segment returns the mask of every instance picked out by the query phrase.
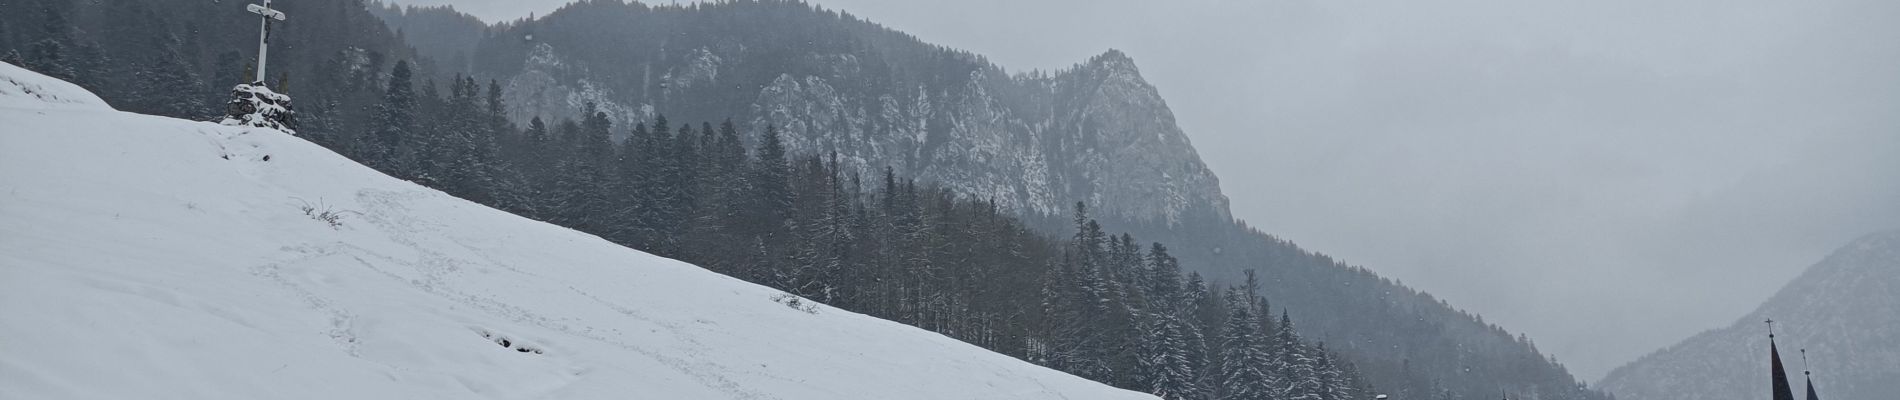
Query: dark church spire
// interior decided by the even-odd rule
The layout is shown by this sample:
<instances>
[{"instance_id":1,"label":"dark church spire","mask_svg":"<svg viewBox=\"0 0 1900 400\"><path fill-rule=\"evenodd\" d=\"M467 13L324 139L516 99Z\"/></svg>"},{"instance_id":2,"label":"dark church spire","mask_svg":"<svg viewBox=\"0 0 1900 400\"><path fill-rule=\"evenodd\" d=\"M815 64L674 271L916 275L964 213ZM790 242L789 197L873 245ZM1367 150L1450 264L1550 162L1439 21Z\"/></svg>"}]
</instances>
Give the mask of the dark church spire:
<instances>
[{"instance_id":1,"label":"dark church spire","mask_svg":"<svg viewBox=\"0 0 1900 400\"><path fill-rule=\"evenodd\" d=\"M1774 336L1772 328L1773 320L1770 319L1764 322L1769 326L1769 334L1771 345L1771 376L1773 395L1772 400L1795 400L1793 394L1774 340Z\"/></svg>"},{"instance_id":2,"label":"dark church spire","mask_svg":"<svg viewBox=\"0 0 1900 400\"><path fill-rule=\"evenodd\" d=\"M1803 376L1806 381L1806 400L1819 400L1814 387L1809 368L1805 349L1800 349L1804 366Z\"/></svg>"}]
</instances>

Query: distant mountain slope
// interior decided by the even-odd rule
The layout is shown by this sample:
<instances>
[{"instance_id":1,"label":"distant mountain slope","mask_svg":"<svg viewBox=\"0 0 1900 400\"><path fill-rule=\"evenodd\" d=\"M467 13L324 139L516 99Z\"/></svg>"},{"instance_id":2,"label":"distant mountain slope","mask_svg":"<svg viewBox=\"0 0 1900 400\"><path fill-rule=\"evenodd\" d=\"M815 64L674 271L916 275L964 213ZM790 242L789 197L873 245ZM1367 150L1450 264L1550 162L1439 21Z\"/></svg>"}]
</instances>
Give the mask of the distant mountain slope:
<instances>
[{"instance_id":1,"label":"distant mountain slope","mask_svg":"<svg viewBox=\"0 0 1900 400\"><path fill-rule=\"evenodd\" d=\"M793 153L839 153L847 166L868 177L880 175L883 168L996 201L1006 209L1042 215L1065 216L1076 201L1091 202L1103 216L1174 222L1198 213L1228 219L1228 200L1161 98L1126 55L1113 50L1064 71L1013 75L973 54L936 46L843 13L817 10L794 2L734 2L675 7L593 0L573 4L538 19L499 25L476 46L470 68L452 71L502 78L514 120L573 117L589 102L607 110L618 127L664 115L676 122L733 119L749 132L777 126ZM442 32L469 32L472 27L451 10L438 8L384 15L395 28L412 37L436 37Z\"/></svg>"},{"instance_id":2,"label":"distant mountain slope","mask_svg":"<svg viewBox=\"0 0 1900 400\"><path fill-rule=\"evenodd\" d=\"M0 399L122 398L285 399L655 398L659 399L1150 398L1060 373L918 329L814 304L788 307L778 293L689 265L626 249L595 237L493 210L378 173L308 142L276 131L239 128L119 112L72 85L0 63L0 189L0 338Z\"/></svg>"},{"instance_id":3,"label":"distant mountain slope","mask_svg":"<svg viewBox=\"0 0 1900 400\"><path fill-rule=\"evenodd\" d=\"M1601 385L1624 400L1714 400L1766 398L1769 390L1766 319L1776 319L1777 341L1792 371L1802 369L1797 350L1807 348L1822 399L1883 399L1900 392L1900 232L1888 232L1859 238L1810 268L1752 312L1727 327L1705 332L1613 370Z\"/></svg>"}]
</instances>

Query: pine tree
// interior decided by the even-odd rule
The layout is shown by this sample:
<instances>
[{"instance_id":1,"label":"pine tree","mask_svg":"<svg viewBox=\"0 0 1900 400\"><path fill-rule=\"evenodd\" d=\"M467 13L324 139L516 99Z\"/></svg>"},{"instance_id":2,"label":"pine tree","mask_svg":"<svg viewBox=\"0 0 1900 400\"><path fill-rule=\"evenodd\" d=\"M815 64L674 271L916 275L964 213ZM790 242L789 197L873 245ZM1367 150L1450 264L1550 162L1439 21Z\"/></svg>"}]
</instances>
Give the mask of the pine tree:
<instances>
[{"instance_id":1,"label":"pine tree","mask_svg":"<svg viewBox=\"0 0 1900 400\"><path fill-rule=\"evenodd\" d=\"M1264 337L1260 335L1259 318L1243 289L1228 291L1226 297L1227 321L1224 325L1217 381L1214 391L1215 398L1221 400L1260 400L1275 399L1279 392L1277 382L1268 370L1272 362L1272 357Z\"/></svg>"},{"instance_id":2,"label":"pine tree","mask_svg":"<svg viewBox=\"0 0 1900 400\"><path fill-rule=\"evenodd\" d=\"M711 166L711 196L709 213L717 227L724 227L730 235L740 235L750 208L746 202L750 200L750 181L747 176L750 169L746 150L731 120L725 120L719 127L717 135L706 155ZM720 235L723 241L729 241L734 239L727 235Z\"/></svg>"},{"instance_id":3,"label":"pine tree","mask_svg":"<svg viewBox=\"0 0 1900 400\"><path fill-rule=\"evenodd\" d=\"M1171 314L1153 314L1143 320L1136 353L1138 358L1138 378L1143 389L1150 393L1167 400L1197 398L1201 391L1197 384L1198 371L1192 363L1190 345L1190 329L1178 316Z\"/></svg>"},{"instance_id":4,"label":"pine tree","mask_svg":"<svg viewBox=\"0 0 1900 400\"><path fill-rule=\"evenodd\" d=\"M519 159L513 156L518 153L523 141L517 127L507 120L507 107L503 99L502 87L492 79L487 87L485 109L481 116L486 119L487 128L483 131L486 135L478 143L483 146L482 153L486 165L483 170L485 191L493 206L499 209L520 215L531 215L533 205L530 199L531 188L523 168L513 165ZM546 124L542 124L540 135L545 136Z\"/></svg>"},{"instance_id":5,"label":"pine tree","mask_svg":"<svg viewBox=\"0 0 1900 400\"><path fill-rule=\"evenodd\" d=\"M370 134L357 144L358 149L355 153L359 154L365 164L390 175L406 179L413 176L411 160L418 130L416 118L417 101L412 82L412 71L409 63L405 60L396 63L385 86L384 94L372 117Z\"/></svg>"},{"instance_id":6,"label":"pine tree","mask_svg":"<svg viewBox=\"0 0 1900 400\"><path fill-rule=\"evenodd\" d=\"M700 136L692 127L690 123L680 125L667 145L666 170L666 183L674 197L666 205L667 212L666 219L667 223L664 227L666 256L674 256L683 254L685 241L693 223L703 195L700 191L701 169L701 156L699 146Z\"/></svg>"},{"instance_id":7,"label":"pine tree","mask_svg":"<svg viewBox=\"0 0 1900 400\"><path fill-rule=\"evenodd\" d=\"M525 203L526 217L545 221L549 216L546 199L552 166L552 149L555 143L547 123L539 116L534 116L529 122L527 129L523 131L518 141L507 152L517 174L522 180L520 184L520 196Z\"/></svg>"},{"instance_id":8,"label":"pine tree","mask_svg":"<svg viewBox=\"0 0 1900 400\"><path fill-rule=\"evenodd\" d=\"M1152 244L1146 258L1147 265L1144 269L1145 296L1149 302L1149 307L1160 312L1172 313L1182 309L1181 271L1178 260L1171 255L1165 245L1157 242Z\"/></svg>"},{"instance_id":9,"label":"pine tree","mask_svg":"<svg viewBox=\"0 0 1900 400\"><path fill-rule=\"evenodd\" d=\"M472 77L459 76L451 82L451 94L444 113L438 120L438 128L434 129L434 139L427 151L429 157L424 166L425 175L438 182L435 186L450 194L479 203L493 205L496 199L497 173L494 125L486 107L478 102L480 88Z\"/></svg>"},{"instance_id":10,"label":"pine tree","mask_svg":"<svg viewBox=\"0 0 1900 400\"><path fill-rule=\"evenodd\" d=\"M1038 351L1032 356L1032 360L1055 369L1085 378L1097 381L1108 378L1108 367L1095 353L1100 347L1100 332L1095 329L1089 317L1089 296L1085 291L1087 286L1086 279L1074 255L1070 253L1042 279L1041 296L1041 320L1044 326Z\"/></svg>"},{"instance_id":11,"label":"pine tree","mask_svg":"<svg viewBox=\"0 0 1900 400\"><path fill-rule=\"evenodd\" d=\"M1355 397L1352 391L1353 383L1348 380L1341 368L1334 360L1334 356L1326 348L1325 344L1321 342L1313 350L1314 369L1320 387L1316 395L1316 400L1353 400Z\"/></svg>"},{"instance_id":12,"label":"pine tree","mask_svg":"<svg viewBox=\"0 0 1900 400\"><path fill-rule=\"evenodd\" d=\"M1212 398L1214 390L1218 383L1216 370L1219 351L1212 345L1218 345L1219 330L1226 318L1221 296L1210 292L1209 287L1197 272L1189 272L1187 280L1184 286L1182 303L1184 307L1182 314L1190 327L1189 356L1189 365L1195 368L1200 373L1195 382L1201 391L1199 398Z\"/></svg>"},{"instance_id":13,"label":"pine tree","mask_svg":"<svg viewBox=\"0 0 1900 400\"><path fill-rule=\"evenodd\" d=\"M686 168L679 152L685 150L677 147L673 127L663 114L655 117L652 133L641 138L640 154L642 170L648 173L648 183L641 204L645 211L642 223L646 225L644 241L649 251L662 256L674 256L678 251L679 228L686 222L684 204L686 200Z\"/></svg>"},{"instance_id":14,"label":"pine tree","mask_svg":"<svg viewBox=\"0 0 1900 400\"><path fill-rule=\"evenodd\" d=\"M494 132L508 132L515 131L516 127L508 120L507 111L502 88L497 80L491 79L487 86L485 107L486 105L485 116L490 126L490 130Z\"/></svg>"},{"instance_id":15,"label":"pine tree","mask_svg":"<svg viewBox=\"0 0 1900 400\"><path fill-rule=\"evenodd\" d=\"M754 227L751 233L756 237L769 243L776 243L784 239L781 234L785 227L787 213L792 207L793 195L789 186L788 175L790 169L778 130L769 125L762 134L750 179L753 192L752 209L749 214Z\"/></svg>"},{"instance_id":16,"label":"pine tree","mask_svg":"<svg viewBox=\"0 0 1900 400\"><path fill-rule=\"evenodd\" d=\"M589 185L595 183L591 180L595 175L581 173L582 158L578 151L582 127L572 119L563 119L558 126L557 133L546 150L550 158L546 173L535 182L543 220L559 225L580 229L574 220L584 198L583 190L589 190Z\"/></svg>"},{"instance_id":17,"label":"pine tree","mask_svg":"<svg viewBox=\"0 0 1900 400\"><path fill-rule=\"evenodd\" d=\"M1278 398L1290 400L1317 400L1325 389L1320 375L1315 369L1316 361L1295 332L1289 316L1283 312L1273 340L1274 344L1278 347L1275 351L1277 360L1274 364L1281 382Z\"/></svg>"},{"instance_id":18,"label":"pine tree","mask_svg":"<svg viewBox=\"0 0 1900 400\"><path fill-rule=\"evenodd\" d=\"M650 252L655 251L655 241L659 235L656 231L660 222L657 216L660 199L665 197L658 178L656 142L647 122L635 123L624 141L620 142L615 160L617 178L609 184L614 195L609 200L615 205L611 207L611 215L605 217L615 221L615 226L606 234L610 239L627 246Z\"/></svg>"},{"instance_id":19,"label":"pine tree","mask_svg":"<svg viewBox=\"0 0 1900 400\"><path fill-rule=\"evenodd\" d=\"M618 177L612 172L615 152L610 138L611 122L605 113L599 110L597 105L589 102L584 109L585 119L573 128L570 151L574 152L574 158L564 166L557 166L557 197L561 199L561 204L555 205L553 222L598 235L606 235L614 228L613 221L607 217L614 214L610 192L602 189L613 187L607 184Z\"/></svg>"}]
</instances>

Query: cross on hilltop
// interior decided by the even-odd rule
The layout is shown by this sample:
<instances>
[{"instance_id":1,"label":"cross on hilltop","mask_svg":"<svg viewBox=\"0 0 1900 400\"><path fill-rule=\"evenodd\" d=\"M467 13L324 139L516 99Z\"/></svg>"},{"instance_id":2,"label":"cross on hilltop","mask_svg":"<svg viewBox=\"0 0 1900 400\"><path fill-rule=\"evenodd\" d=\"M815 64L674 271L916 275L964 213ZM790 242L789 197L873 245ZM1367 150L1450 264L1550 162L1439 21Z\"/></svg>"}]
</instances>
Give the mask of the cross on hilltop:
<instances>
[{"instance_id":1,"label":"cross on hilltop","mask_svg":"<svg viewBox=\"0 0 1900 400\"><path fill-rule=\"evenodd\" d=\"M263 0L263 5L249 4L245 7L249 12L260 15L261 22L259 51L258 51L256 72L254 82L260 83L265 81L266 74L265 70L267 55L267 48L270 35L271 20L283 21L287 18L283 12L270 8L271 0Z\"/></svg>"}]
</instances>

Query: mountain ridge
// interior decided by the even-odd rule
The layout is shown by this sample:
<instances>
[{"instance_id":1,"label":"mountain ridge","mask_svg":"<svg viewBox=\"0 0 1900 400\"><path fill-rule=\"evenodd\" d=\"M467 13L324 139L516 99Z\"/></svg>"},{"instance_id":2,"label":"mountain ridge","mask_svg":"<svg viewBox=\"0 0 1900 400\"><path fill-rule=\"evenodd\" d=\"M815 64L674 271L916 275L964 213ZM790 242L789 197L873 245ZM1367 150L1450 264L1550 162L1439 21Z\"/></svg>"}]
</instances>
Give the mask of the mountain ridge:
<instances>
[{"instance_id":1,"label":"mountain ridge","mask_svg":"<svg viewBox=\"0 0 1900 400\"><path fill-rule=\"evenodd\" d=\"M1900 329L1900 265L1900 230L1866 235L1848 244L1811 266L1752 311L1728 326L1712 329L1646 355L1612 371L1600 384L1623 399L1640 400L1680 399L1685 400L1745 398L1768 391L1768 336L1763 320L1776 319L1776 340L1783 350L1810 349L1818 388L1823 398L1875 398L1900 391ZM1784 361L1797 356L1784 351Z\"/></svg>"},{"instance_id":2,"label":"mountain ridge","mask_svg":"<svg viewBox=\"0 0 1900 400\"><path fill-rule=\"evenodd\" d=\"M1106 216L1177 223L1194 212L1229 219L1228 200L1160 97L1127 55L1113 49L1055 73L1010 73L974 54L931 46L902 34L839 12L798 12L798 7L776 4L649 7L636 3L590 2L572 4L538 19L495 26L475 50L485 61L464 72L501 77L506 84L512 119L521 123L538 116L551 120L573 117L589 102L608 114L618 127L652 121L662 114L678 122L735 118L747 132L774 127L784 132L788 150L804 155L838 152L847 167L866 177L877 176L888 166L896 173L942 184L978 198L991 198L1006 210L1045 216L1065 216L1079 199ZM765 39L757 27L722 26L709 30L698 22L717 24L722 13L781 13L787 24L828 26L792 36L812 44L806 53L768 47L772 41L798 41L792 38ZM598 32L569 26L609 16L629 19L619 31ZM605 43L627 42L631 55L604 56L592 51ZM921 62L906 58L918 52L935 61ZM666 39L640 39L642 34Z\"/></svg>"}]
</instances>

